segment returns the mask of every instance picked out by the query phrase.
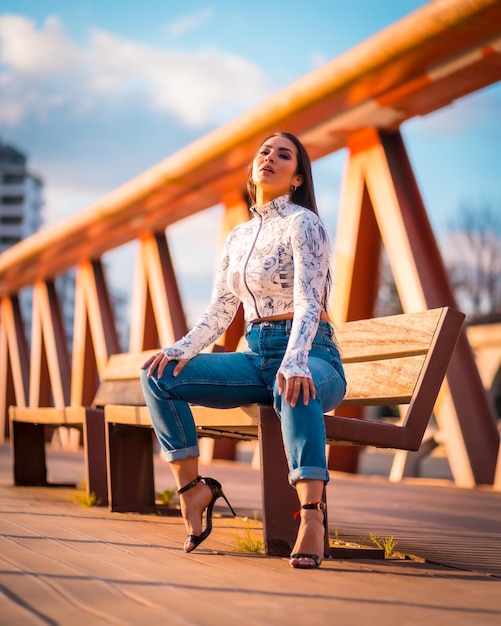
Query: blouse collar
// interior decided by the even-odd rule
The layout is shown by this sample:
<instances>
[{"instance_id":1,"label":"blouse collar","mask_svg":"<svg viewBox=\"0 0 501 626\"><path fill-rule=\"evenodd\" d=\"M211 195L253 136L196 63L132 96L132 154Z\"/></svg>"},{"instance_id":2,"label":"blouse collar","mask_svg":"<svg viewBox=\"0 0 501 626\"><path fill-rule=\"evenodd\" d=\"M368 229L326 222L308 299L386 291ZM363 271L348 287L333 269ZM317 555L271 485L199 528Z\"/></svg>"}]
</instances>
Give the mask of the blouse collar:
<instances>
[{"instance_id":1,"label":"blouse collar","mask_svg":"<svg viewBox=\"0 0 501 626\"><path fill-rule=\"evenodd\" d=\"M290 198L290 194L286 194L275 198L266 204L259 206L255 205L250 208L251 215L259 215L263 217L270 215L274 213L281 213L287 206L292 204Z\"/></svg>"}]
</instances>

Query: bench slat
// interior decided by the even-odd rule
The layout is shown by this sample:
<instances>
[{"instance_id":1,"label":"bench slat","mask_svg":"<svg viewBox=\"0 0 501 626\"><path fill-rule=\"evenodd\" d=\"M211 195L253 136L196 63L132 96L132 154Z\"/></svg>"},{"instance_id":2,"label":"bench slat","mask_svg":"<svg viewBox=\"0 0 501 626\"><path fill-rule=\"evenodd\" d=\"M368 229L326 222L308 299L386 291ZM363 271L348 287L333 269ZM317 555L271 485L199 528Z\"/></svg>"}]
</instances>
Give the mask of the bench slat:
<instances>
[{"instance_id":1,"label":"bench slat","mask_svg":"<svg viewBox=\"0 0 501 626\"><path fill-rule=\"evenodd\" d=\"M334 325L335 334L344 364L354 361L363 361L426 354L428 350L442 313L443 309L433 309L427 311L347 322L340 325Z\"/></svg>"},{"instance_id":2,"label":"bench slat","mask_svg":"<svg viewBox=\"0 0 501 626\"><path fill-rule=\"evenodd\" d=\"M65 425L80 426L84 423L86 410L84 407L80 406L60 408L50 407L42 407L34 408L11 406L9 409L9 416L11 420L34 424Z\"/></svg>"},{"instance_id":3,"label":"bench slat","mask_svg":"<svg viewBox=\"0 0 501 626\"><path fill-rule=\"evenodd\" d=\"M152 426L151 418L147 409L145 406L129 406L109 404L105 406L105 421L108 423L116 423L143 426Z\"/></svg>"},{"instance_id":4,"label":"bench slat","mask_svg":"<svg viewBox=\"0 0 501 626\"><path fill-rule=\"evenodd\" d=\"M425 355L404 358L390 359L380 361L370 361L345 364L345 372L348 383L347 392L341 405L347 406L361 404L370 405L405 404L409 402L415 389L417 379L425 361Z\"/></svg>"},{"instance_id":5,"label":"bench slat","mask_svg":"<svg viewBox=\"0 0 501 626\"><path fill-rule=\"evenodd\" d=\"M246 426L257 426L258 422L258 416L259 410L258 405L251 405L248 407L239 407L227 409L217 409L198 406L191 406L191 407L197 426L223 426L235 424Z\"/></svg>"},{"instance_id":6,"label":"bench slat","mask_svg":"<svg viewBox=\"0 0 501 626\"><path fill-rule=\"evenodd\" d=\"M103 380L116 380L137 379L142 365L150 356L159 352L159 349L140 352L115 354L110 356L108 363L103 374Z\"/></svg>"},{"instance_id":7,"label":"bench slat","mask_svg":"<svg viewBox=\"0 0 501 626\"><path fill-rule=\"evenodd\" d=\"M197 427L198 437L206 437L218 439L225 438L234 439L242 441L247 441L256 440L258 437L258 426L241 427L239 424L234 426L226 425L220 428L216 427Z\"/></svg>"},{"instance_id":8,"label":"bench slat","mask_svg":"<svg viewBox=\"0 0 501 626\"><path fill-rule=\"evenodd\" d=\"M145 402L141 384L138 378L138 374L139 370L136 370L136 379L110 380L103 380L99 387L93 402L94 406L99 407L103 407L109 404L117 404L137 406L143 406Z\"/></svg>"}]
</instances>

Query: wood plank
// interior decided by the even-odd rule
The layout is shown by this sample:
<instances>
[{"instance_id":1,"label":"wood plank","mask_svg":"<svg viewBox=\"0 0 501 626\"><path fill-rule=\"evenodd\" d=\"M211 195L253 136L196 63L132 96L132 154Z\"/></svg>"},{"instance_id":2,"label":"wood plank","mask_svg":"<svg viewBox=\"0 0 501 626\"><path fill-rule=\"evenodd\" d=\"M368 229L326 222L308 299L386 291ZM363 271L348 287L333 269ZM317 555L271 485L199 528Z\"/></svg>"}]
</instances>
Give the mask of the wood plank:
<instances>
[{"instance_id":1,"label":"wood plank","mask_svg":"<svg viewBox=\"0 0 501 626\"><path fill-rule=\"evenodd\" d=\"M252 441L258 438L258 426L251 426L245 427L238 425L225 425L220 427L217 426L197 427L198 435L200 437L207 437L217 439L223 438L241 441Z\"/></svg>"},{"instance_id":2,"label":"wood plank","mask_svg":"<svg viewBox=\"0 0 501 626\"><path fill-rule=\"evenodd\" d=\"M129 406L110 404L105 406L105 421L108 423L116 423L141 426L152 426L151 419L148 411L145 406Z\"/></svg>"},{"instance_id":3,"label":"wood plank","mask_svg":"<svg viewBox=\"0 0 501 626\"><path fill-rule=\"evenodd\" d=\"M218 438L223 437L245 440L255 439L258 435L257 416L259 409L258 405L251 405L246 407L223 410L197 406L191 406L193 412L199 435ZM106 423L132 425L144 427L152 427L151 419L148 410L145 406L134 406L114 405L110 404L105 406L104 410Z\"/></svg>"},{"instance_id":4,"label":"wood plank","mask_svg":"<svg viewBox=\"0 0 501 626\"><path fill-rule=\"evenodd\" d=\"M348 384L347 393L341 405L347 406L358 404L374 405L389 404L402 404L409 403L415 388L418 377L422 369L426 355L406 358L389 359L381 361L349 362L345 364L345 372Z\"/></svg>"},{"instance_id":5,"label":"wood plank","mask_svg":"<svg viewBox=\"0 0 501 626\"><path fill-rule=\"evenodd\" d=\"M19 407L11 406L9 409L9 415L11 420L37 424L66 425L82 425L85 419L86 407L66 407L62 408L48 407L31 408L25 407Z\"/></svg>"},{"instance_id":6,"label":"wood plank","mask_svg":"<svg viewBox=\"0 0 501 626\"><path fill-rule=\"evenodd\" d=\"M240 407L225 409L217 409L192 405L191 409L195 419L197 426L223 426L237 424L243 426L257 426L258 420L259 409L258 405L249 405L245 407Z\"/></svg>"},{"instance_id":7,"label":"wood plank","mask_svg":"<svg viewBox=\"0 0 501 626\"><path fill-rule=\"evenodd\" d=\"M150 356L159 352L159 349L111 355L107 366L103 375L103 380L121 380L138 378L141 367L146 360Z\"/></svg>"},{"instance_id":8,"label":"wood plank","mask_svg":"<svg viewBox=\"0 0 501 626\"><path fill-rule=\"evenodd\" d=\"M225 410L196 406L191 406L197 426L201 428L210 427L233 430L231 429L240 430L244 428L249 428L251 433L257 429L257 417L259 409L258 405L253 405L243 408L239 407ZM128 406L111 404L105 406L105 420L109 423L116 423L143 426L152 426L151 419L147 407L143 406Z\"/></svg>"},{"instance_id":9,"label":"wood plank","mask_svg":"<svg viewBox=\"0 0 501 626\"><path fill-rule=\"evenodd\" d=\"M139 370L137 370L135 379L109 380L102 381L96 393L93 403L94 406L101 407L110 404L119 404L126 405L141 406L145 404L144 396L139 379Z\"/></svg>"},{"instance_id":10,"label":"wood plank","mask_svg":"<svg viewBox=\"0 0 501 626\"><path fill-rule=\"evenodd\" d=\"M439 308L430 310L384 317L352 321L334 326L336 338L338 342L343 362L362 361L391 358L424 354L428 351L443 309Z\"/></svg>"}]
</instances>

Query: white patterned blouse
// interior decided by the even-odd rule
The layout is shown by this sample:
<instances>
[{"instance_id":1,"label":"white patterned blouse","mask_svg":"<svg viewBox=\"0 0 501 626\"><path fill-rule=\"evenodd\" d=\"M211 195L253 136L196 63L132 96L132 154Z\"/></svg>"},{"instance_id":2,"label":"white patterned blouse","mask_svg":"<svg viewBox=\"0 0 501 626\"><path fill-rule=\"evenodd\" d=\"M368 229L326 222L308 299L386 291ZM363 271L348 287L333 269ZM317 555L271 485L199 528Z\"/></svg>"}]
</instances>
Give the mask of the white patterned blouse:
<instances>
[{"instance_id":1,"label":"white patterned blouse","mask_svg":"<svg viewBox=\"0 0 501 626\"><path fill-rule=\"evenodd\" d=\"M306 362L324 305L324 293L330 260L330 245L325 226L315 213L290 201L289 195L283 195L263 206L251 208L252 219L236 226L228 235L222 253L210 303L191 331L163 352L169 359L190 359L211 344L225 332L235 315L241 301L246 321L293 312L294 316L287 348L279 370L287 378L298 376L312 377Z\"/></svg>"}]
</instances>

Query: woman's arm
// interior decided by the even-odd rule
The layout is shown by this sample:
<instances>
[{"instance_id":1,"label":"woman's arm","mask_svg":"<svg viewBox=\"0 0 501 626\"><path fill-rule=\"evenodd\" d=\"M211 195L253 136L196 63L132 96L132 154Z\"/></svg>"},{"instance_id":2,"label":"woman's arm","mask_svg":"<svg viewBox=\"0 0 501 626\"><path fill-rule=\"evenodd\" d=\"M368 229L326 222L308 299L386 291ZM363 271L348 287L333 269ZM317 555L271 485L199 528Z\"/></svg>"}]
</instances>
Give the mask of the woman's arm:
<instances>
[{"instance_id":1,"label":"woman's arm","mask_svg":"<svg viewBox=\"0 0 501 626\"><path fill-rule=\"evenodd\" d=\"M230 292L227 280L229 261L229 248L231 233L229 234L221 255L210 302L208 307L193 327L183 338L152 356L143 364L142 369L148 371L148 376L152 376L157 369L157 377L161 377L168 362L172 360L179 361L173 371L174 377L179 374L189 359L196 355L222 335L228 327L236 314L240 300Z\"/></svg>"},{"instance_id":2,"label":"woman's arm","mask_svg":"<svg viewBox=\"0 0 501 626\"><path fill-rule=\"evenodd\" d=\"M326 230L320 218L312 212L304 211L294 217L291 223L290 242L292 250L294 267L294 317L288 344L279 372L286 379L293 377L303 377L312 378L307 364L309 351L318 328L318 324L323 307L324 293L330 261L330 244Z\"/></svg>"}]
</instances>

